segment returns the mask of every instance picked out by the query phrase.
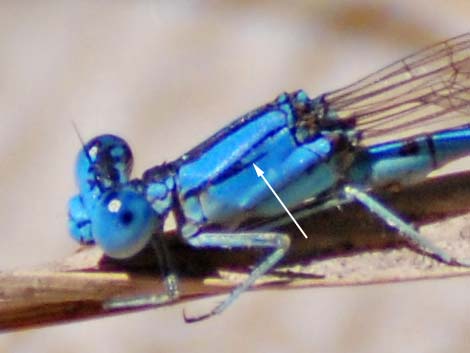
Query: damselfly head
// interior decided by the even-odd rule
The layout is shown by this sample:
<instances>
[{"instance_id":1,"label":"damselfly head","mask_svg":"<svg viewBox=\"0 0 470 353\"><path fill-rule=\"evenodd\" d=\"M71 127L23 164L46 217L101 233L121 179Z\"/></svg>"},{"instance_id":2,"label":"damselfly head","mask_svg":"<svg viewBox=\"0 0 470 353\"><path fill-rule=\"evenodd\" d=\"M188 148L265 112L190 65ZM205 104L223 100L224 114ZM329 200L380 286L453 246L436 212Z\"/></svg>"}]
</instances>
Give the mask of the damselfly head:
<instances>
[{"instance_id":1,"label":"damselfly head","mask_svg":"<svg viewBox=\"0 0 470 353\"><path fill-rule=\"evenodd\" d=\"M102 135L94 138L84 145L78 156L76 164L76 176L80 194L71 199L69 206L69 226L72 236L80 242L88 244L96 242L108 256L115 258L126 258L134 255L145 247L148 243L152 234L162 227L160 218L153 209L147 200L144 192L138 180L130 181L130 175L133 163L132 153L127 143L122 139L113 135Z\"/></svg>"}]
</instances>

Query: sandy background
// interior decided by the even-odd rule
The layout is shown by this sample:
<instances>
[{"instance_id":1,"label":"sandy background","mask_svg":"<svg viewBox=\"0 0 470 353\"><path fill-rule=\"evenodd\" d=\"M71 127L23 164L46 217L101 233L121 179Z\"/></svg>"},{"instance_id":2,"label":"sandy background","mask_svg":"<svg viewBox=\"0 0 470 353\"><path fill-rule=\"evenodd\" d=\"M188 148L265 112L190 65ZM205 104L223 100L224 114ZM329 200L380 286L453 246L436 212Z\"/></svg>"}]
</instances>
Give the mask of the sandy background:
<instances>
[{"instance_id":1,"label":"sandy background","mask_svg":"<svg viewBox=\"0 0 470 353\"><path fill-rule=\"evenodd\" d=\"M301 1L289 2L247 1L207 2L202 1L78 2L0 2L0 269L24 267L62 258L73 252L76 247L66 231L66 201L75 191L72 171L75 156L80 146L72 126L74 120L84 138L107 132L121 135L129 141L136 157L136 170L139 174L148 167L176 157L237 116L273 98L280 92L304 87L312 96L348 83L432 42L468 31L470 5L468 1ZM183 324L181 306L0 336L0 352L203 352L397 352L467 352L470 348L470 280L464 279L368 287L257 293L246 294L222 316L194 325Z\"/></svg>"}]
</instances>

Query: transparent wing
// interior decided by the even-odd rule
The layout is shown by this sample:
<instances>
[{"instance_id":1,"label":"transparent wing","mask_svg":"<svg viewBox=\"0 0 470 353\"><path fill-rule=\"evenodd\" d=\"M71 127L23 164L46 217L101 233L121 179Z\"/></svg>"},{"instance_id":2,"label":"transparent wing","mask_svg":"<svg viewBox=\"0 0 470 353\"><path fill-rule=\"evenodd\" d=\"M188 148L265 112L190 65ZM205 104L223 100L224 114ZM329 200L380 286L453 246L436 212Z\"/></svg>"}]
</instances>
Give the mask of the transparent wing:
<instances>
[{"instance_id":1,"label":"transparent wing","mask_svg":"<svg viewBox=\"0 0 470 353\"><path fill-rule=\"evenodd\" d=\"M327 93L324 97L329 107L342 119L351 119L362 133L362 143L366 145L433 131L440 129L470 124L470 32L434 45L401 60L353 84L338 90Z\"/></svg>"}]
</instances>

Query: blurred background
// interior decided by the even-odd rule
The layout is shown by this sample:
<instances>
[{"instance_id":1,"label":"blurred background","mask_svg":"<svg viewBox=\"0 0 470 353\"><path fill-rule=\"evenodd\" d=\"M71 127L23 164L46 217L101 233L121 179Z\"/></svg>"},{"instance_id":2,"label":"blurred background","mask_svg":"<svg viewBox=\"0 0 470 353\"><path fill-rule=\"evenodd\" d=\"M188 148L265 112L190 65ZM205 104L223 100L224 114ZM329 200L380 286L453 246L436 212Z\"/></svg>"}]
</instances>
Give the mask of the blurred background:
<instances>
[{"instance_id":1,"label":"blurred background","mask_svg":"<svg viewBox=\"0 0 470 353\"><path fill-rule=\"evenodd\" d=\"M0 269L24 268L69 256L78 247L67 234L67 199L76 192L73 177L74 159L81 145L71 125L74 121L85 140L104 132L124 136L132 146L136 160L136 175L152 166L175 158L239 115L273 99L280 92L303 88L313 96L349 83L422 47L469 30L470 6L469 1L401 0L359 1L198 1L0 2ZM273 352L468 352L470 346L470 279L461 279L375 286L245 294L223 315L195 325L186 325L182 318L182 306L2 335L0 339L0 352L120 352L141 351L166 352L229 352L250 351Z\"/></svg>"}]
</instances>

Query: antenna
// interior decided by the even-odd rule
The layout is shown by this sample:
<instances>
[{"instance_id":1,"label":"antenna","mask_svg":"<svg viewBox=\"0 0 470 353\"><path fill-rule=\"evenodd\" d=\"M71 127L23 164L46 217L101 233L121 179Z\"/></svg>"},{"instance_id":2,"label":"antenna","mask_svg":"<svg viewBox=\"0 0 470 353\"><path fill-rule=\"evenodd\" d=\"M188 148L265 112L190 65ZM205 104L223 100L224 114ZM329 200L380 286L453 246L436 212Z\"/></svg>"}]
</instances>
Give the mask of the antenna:
<instances>
[{"instance_id":1,"label":"antenna","mask_svg":"<svg viewBox=\"0 0 470 353\"><path fill-rule=\"evenodd\" d=\"M81 144L86 157L91 166L94 166L94 163L91 158L89 154L87 149L85 147L85 143L81 135L75 122L76 121L71 120L71 123L76 134ZM105 192L104 191L103 187L100 182L99 179L95 173L93 173L96 185L101 193Z\"/></svg>"}]
</instances>

